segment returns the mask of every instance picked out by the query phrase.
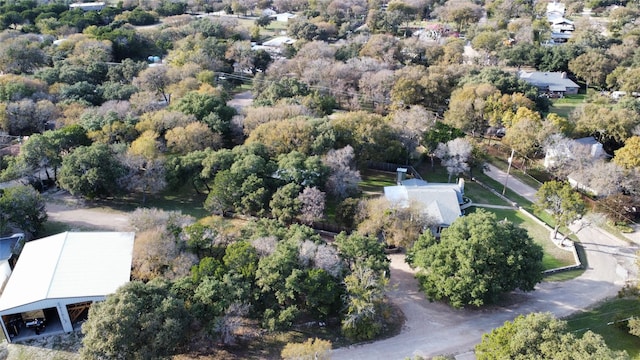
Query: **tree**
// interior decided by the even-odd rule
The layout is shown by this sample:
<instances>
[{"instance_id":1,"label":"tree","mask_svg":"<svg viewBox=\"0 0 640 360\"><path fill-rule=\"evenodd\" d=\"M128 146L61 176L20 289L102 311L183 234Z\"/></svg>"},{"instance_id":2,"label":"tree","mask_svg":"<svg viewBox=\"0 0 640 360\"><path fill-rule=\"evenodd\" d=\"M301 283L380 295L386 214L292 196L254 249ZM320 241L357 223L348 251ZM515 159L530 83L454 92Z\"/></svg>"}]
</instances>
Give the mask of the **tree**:
<instances>
[{"instance_id":1,"label":"tree","mask_svg":"<svg viewBox=\"0 0 640 360\"><path fill-rule=\"evenodd\" d=\"M122 162L128 172L124 181L124 187L129 190L142 193L142 204L146 204L146 198L147 194L156 194L162 191L166 188L167 184L165 177L165 164L164 159L158 158L147 158L143 156L127 153L123 158Z\"/></svg>"},{"instance_id":2,"label":"tree","mask_svg":"<svg viewBox=\"0 0 640 360\"><path fill-rule=\"evenodd\" d=\"M553 237L555 239L557 235L558 229L562 226L568 227L573 222L581 218L586 213L585 204L579 193L573 190L570 184L557 181L548 181L542 185L536 194L536 202L535 206L542 211L549 211L555 222ZM570 234L565 234L564 241Z\"/></svg>"},{"instance_id":3,"label":"tree","mask_svg":"<svg viewBox=\"0 0 640 360\"><path fill-rule=\"evenodd\" d=\"M445 114L444 121L446 124L459 129L465 132L470 133L474 136L477 134L482 134L487 126L488 117L487 110L487 100L500 91L495 86L485 83L483 84L467 84L460 88L453 91L449 105L449 109Z\"/></svg>"},{"instance_id":4,"label":"tree","mask_svg":"<svg viewBox=\"0 0 640 360\"><path fill-rule=\"evenodd\" d=\"M47 214L45 208L45 200L33 187L25 185L19 185L0 190L0 234L4 233L10 226L33 235L40 231L47 220Z\"/></svg>"},{"instance_id":5,"label":"tree","mask_svg":"<svg viewBox=\"0 0 640 360\"><path fill-rule=\"evenodd\" d=\"M600 89L606 88L606 77L615 69L616 65L614 61L596 50L591 50L577 57L569 62L569 69L577 76L583 79L587 82L587 86L594 86Z\"/></svg>"},{"instance_id":6,"label":"tree","mask_svg":"<svg viewBox=\"0 0 640 360\"><path fill-rule=\"evenodd\" d=\"M281 353L281 358L288 360L298 360L309 359L326 360L330 359L330 351L332 347L331 341L317 338L309 339L302 343L287 343Z\"/></svg>"},{"instance_id":7,"label":"tree","mask_svg":"<svg viewBox=\"0 0 640 360\"><path fill-rule=\"evenodd\" d=\"M150 67L141 71L137 77L133 79L133 85L141 89L156 93L156 95L161 95L165 103L169 105L171 94L168 93L168 87L172 82L169 76L167 66L156 66L154 67Z\"/></svg>"},{"instance_id":8,"label":"tree","mask_svg":"<svg viewBox=\"0 0 640 360\"><path fill-rule=\"evenodd\" d=\"M460 32L470 24L477 22L482 17L482 7L468 0L449 0L441 7L437 8L434 12L441 20L455 23L457 31Z\"/></svg>"},{"instance_id":9,"label":"tree","mask_svg":"<svg viewBox=\"0 0 640 360\"><path fill-rule=\"evenodd\" d=\"M628 169L635 168L640 168L640 136L632 136L625 141L625 145L621 148L615 151L615 155L613 161L617 164L624 168Z\"/></svg>"},{"instance_id":10,"label":"tree","mask_svg":"<svg viewBox=\"0 0 640 360\"><path fill-rule=\"evenodd\" d=\"M420 106L412 106L408 109L397 110L393 115L392 120L392 126L400 136L400 139L408 156L411 156L416 150L424 133L434 128L436 124L436 114L427 110Z\"/></svg>"},{"instance_id":11,"label":"tree","mask_svg":"<svg viewBox=\"0 0 640 360\"><path fill-rule=\"evenodd\" d=\"M314 221L323 217L325 206L325 202L326 194L318 189L317 187L312 187L306 186L298 196L298 200L301 205L300 213L299 217L304 224L312 224Z\"/></svg>"},{"instance_id":12,"label":"tree","mask_svg":"<svg viewBox=\"0 0 640 360\"><path fill-rule=\"evenodd\" d=\"M393 204L383 197L365 200L363 211L359 216L364 219L358 226L358 230L360 233L382 238L388 245L407 247L411 245L418 237L422 231L429 231L430 226L434 225L432 220L417 203L403 204Z\"/></svg>"},{"instance_id":13,"label":"tree","mask_svg":"<svg viewBox=\"0 0 640 360\"><path fill-rule=\"evenodd\" d=\"M472 153L473 147L468 140L462 138L459 138L449 141L445 144L440 143L434 152L435 156L441 159L441 164L447 168L448 175L448 182L450 182L452 176L467 172L470 168L468 163Z\"/></svg>"},{"instance_id":14,"label":"tree","mask_svg":"<svg viewBox=\"0 0 640 360\"><path fill-rule=\"evenodd\" d=\"M94 303L90 310L88 319L81 329L84 335L81 352L83 357L90 358L135 359L162 358L177 353L188 340L190 316L182 300L171 294L169 283L160 281L145 283L134 281L120 287L114 295L109 295L105 301Z\"/></svg>"},{"instance_id":15,"label":"tree","mask_svg":"<svg viewBox=\"0 0 640 360\"><path fill-rule=\"evenodd\" d=\"M337 150L330 150L325 156L323 160L324 164L331 169L329 178L328 178L326 188L334 195L340 198L344 198L357 192L358 184L361 180L359 171L352 169L354 158L353 148L350 145Z\"/></svg>"},{"instance_id":16,"label":"tree","mask_svg":"<svg viewBox=\"0 0 640 360\"><path fill-rule=\"evenodd\" d=\"M183 127L176 127L167 131L165 138L167 142L167 147L173 152L181 154L185 154L194 151L207 149L209 148L216 149L221 147L222 140L219 134L212 132L208 126L201 122L193 122Z\"/></svg>"},{"instance_id":17,"label":"tree","mask_svg":"<svg viewBox=\"0 0 640 360\"><path fill-rule=\"evenodd\" d=\"M36 133L43 133L45 126L49 121L54 121L57 116L57 110L54 104L47 100L41 100L36 102L30 99L25 99L17 102L9 102L6 106L6 125L1 125L2 119L0 119L0 124L2 128L10 134L15 135L27 136Z\"/></svg>"},{"instance_id":18,"label":"tree","mask_svg":"<svg viewBox=\"0 0 640 360\"><path fill-rule=\"evenodd\" d=\"M18 74L25 73L29 73L46 64L47 60L46 54L40 47L39 41L28 35L23 35L7 39L3 39L0 49L0 70L5 73L13 73Z\"/></svg>"},{"instance_id":19,"label":"tree","mask_svg":"<svg viewBox=\"0 0 640 360\"><path fill-rule=\"evenodd\" d=\"M432 168L434 165L434 153L440 143L446 143L457 138L462 138L466 135L462 131L456 128L450 126L440 121L437 121L432 129L424 133L422 138L421 143L427 150L427 152L431 158L431 162Z\"/></svg>"},{"instance_id":20,"label":"tree","mask_svg":"<svg viewBox=\"0 0 640 360\"><path fill-rule=\"evenodd\" d=\"M369 268L362 264L357 263L350 275L344 279L347 294L346 303L347 308L341 324L343 333L347 338L358 341L371 340L381 332L384 324L383 311L384 290L386 283L386 279L377 272Z\"/></svg>"},{"instance_id":21,"label":"tree","mask_svg":"<svg viewBox=\"0 0 640 360\"><path fill-rule=\"evenodd\" d=\"M341 256L347 263L352 270L359 264L368 268L379 274L384 274L389 272L389 260L384 252L384 243L380 242L375 236L367 236L357 232L353 232L348 235L343 231L335 237L335 243Z\"/></svg>"},{"instance_id":22,"label":"tree","mask_svg":"<svg viewBox=\"0 0 640 360\"><path fill-rule=\"evenodd\" d=\"M537 283L542 280L542 248L534 242L525 230L508 221L497 221L496 214L480 210L456 220L450 227L443 231L439 243L430 232L425 232L414 245L409 257L411 266L419 269L416 276L423 290L429 299L447 301L453 307L460 308L466 305L480 306L494 302L502 295L513 290L532 291Z\"/></svg>"},{"instance_id":23,"label":"tree","mask_svg":"<svg viewBox=\"0 0 640 360\"><path fill-rule=\"evenodd\" d=\"M125 174L125 170L116 158L113 152L107 145L99 143L95 143L90 146L81 146L77 148L63 159L59 177L60 186L75 195L80 195L89 198L103 197L113 195L120 190L117 180Z\"/></svg>"},{"instance_id":24,"label":"tree","mask_svg":"<svg viewBox=\"0 0 640 360\"><path fill-rule=\"evenodd\" d=\"M481 344L476 345L475 352L477 360L507 359L564 359L573 360L586 359L621 360L629 358L625 351L614 351L609 349L601 336L588 330L580 339L572 333L567 332L567 321L557 320L551 313L532 313L525 316L521 314L511 322L507 321L501 326L483 335Z\"/></svg>"},{"instance_id":25,"label":"tree","mask_svg":"<svg viewBox=\"0 0 640 360\"><path fill-rule=\"evenodd\" d=\"M273 216L283 223L288 224L294 219L299 212L302 204L298 198L300 191L300 186L294 183L290 183L278 189L274 194L269 204Z\"/></svg>"}]
</instances>

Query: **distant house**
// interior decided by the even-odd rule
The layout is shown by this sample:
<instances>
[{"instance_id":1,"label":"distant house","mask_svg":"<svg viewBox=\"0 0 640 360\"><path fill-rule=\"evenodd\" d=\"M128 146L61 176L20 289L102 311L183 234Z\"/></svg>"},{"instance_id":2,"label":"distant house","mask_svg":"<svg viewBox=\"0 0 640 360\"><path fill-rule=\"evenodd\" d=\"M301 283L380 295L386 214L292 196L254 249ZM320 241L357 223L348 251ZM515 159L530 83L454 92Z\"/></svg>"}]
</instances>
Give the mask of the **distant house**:
<instances>
[{"instance_id":1,"label":"distant house","mask_svg":"<svg viewBox=\"0 0 640 360\"><path fill-rule=\"evenodd\" d=\"M577 94L580 86L568 78L565 72L543 72L533 71L535 72L520 71L518 74L519 78L538 88L540 93L547 94L551 96L557 96L562 97L565 95Z\"/></svg>"},{"instance_id":2,"label":"distant house","mask_svg":"<svg viewBox=\"0 0 640 360\"><path fill-rule=\"evenodd\" d=\"M69 6L71 10L78 9L85 11L99 11L105 8L106 4L105 2L88 2L86 3L73 3L69 5Z\"/></svg>"},{"instance_id":3,"label":"distant house","mask_svg":"<svg viewBox=\"0 0 640 360\"><path fill-rule=\"evenodd\" d=\"M553 149L548 149L545 154L544 167L549 168L560 166L568 161L572 161L578 157L595 161L603 158L607 156L603 149L603 145L591 136L572 140L563 146ZM596 196L598 195L598 191L587 186L589 174L584 171L574 171L567 176L567 180L572 187L582 191L590 193Z\"/></svg>"},{"instance_id":4,"label":"distant house","mask_svg":"<svg viewBox=\"0 0 640 360\"><path fill-rule=\"evenodd\" d=\"M429 183L423 180L416 179L402 180L399 185L384 187L384 196L393 206L408 207L412 202L418 204L425 214L432 218L436 224L430 228L435 237L439 237L442 230L448 227L458 218L462 215L462 208L464 204L464 180L460 179L458 183Z\"/></svg>"},{"instance_id":5,"label":"distant house","mask_svg":"<svg viewBox=\"0 0 640 360\"><path fill-rule=\"evenodd\" d=\"M287 23L290 19L297 17L297 16L298 15L287 12L283 13L280 13L273 15L270 16L276 19L275 20L279 22L283 22Z\"/></svg>"}]
</instances>

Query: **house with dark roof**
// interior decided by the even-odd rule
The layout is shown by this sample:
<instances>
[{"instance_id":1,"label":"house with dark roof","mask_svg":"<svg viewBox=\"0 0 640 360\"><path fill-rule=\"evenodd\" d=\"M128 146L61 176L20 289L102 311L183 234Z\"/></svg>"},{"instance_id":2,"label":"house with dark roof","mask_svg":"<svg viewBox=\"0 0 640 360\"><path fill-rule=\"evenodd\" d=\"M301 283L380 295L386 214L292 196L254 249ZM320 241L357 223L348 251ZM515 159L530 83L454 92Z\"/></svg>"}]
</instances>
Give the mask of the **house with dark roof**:
<instances>
[{"instance_id":1,"label":"house with dark roof","mask_svg":"<svg viewBox=\"0 0 640 360\"><path fill-rule=\"evenodd\" d=\"M566 72L541 72L535 71L531 72L521 71L517 74L519 78L538 88L540 93L556 97L562 97L565 95L570 95L577 94L580 86L566 76Z\"/></svg>"},{"instance_id":2,"label":"house with dark roof","mask_svg":"<svg viewBox=\"0 0 640 360\"><path fill-rule=\"evenodd\" d=\"M429 183L426 181L415 178L401 181L399 185L384 187L384 196L392 205L404 208L409 207L412 203L417 204L424 214L433 219L435 223L430 229L435 236L439 237L442 230L448 227L458 218L463 215L462 210L471 204L465 204L464 196L464 180L460 179L457 183Z\"/></svg>"}]
</instances>

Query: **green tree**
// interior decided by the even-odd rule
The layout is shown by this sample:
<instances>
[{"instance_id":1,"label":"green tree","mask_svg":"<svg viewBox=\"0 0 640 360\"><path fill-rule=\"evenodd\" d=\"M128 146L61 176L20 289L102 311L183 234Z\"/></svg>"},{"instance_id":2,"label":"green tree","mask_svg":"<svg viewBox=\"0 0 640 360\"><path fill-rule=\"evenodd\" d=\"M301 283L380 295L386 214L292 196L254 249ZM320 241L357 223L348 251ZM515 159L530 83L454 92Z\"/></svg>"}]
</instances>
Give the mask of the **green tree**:
<instances>
[{"instance_id":1,"label":"green tree","mask_svg":"<svg viewBox=\"0 0 640 360\"><path fill-rule=\"evenodd\" d=\"M370 269L379 274L385 273L389 273L389 260L384 252L384 243L380 242L375 236L365 236L357 232L353 232L348 235L343 231L335 237L335 242L341 256L349 265L353 270L357 263Z\"/></svg>"},{"instance_id":2,"label":"green tree","mask_svg":"<svg viewBox=\"0 0 640 360\"><path fill-rule=\"evenodd\" d=\"M107 145L99 143L95 143L90 146L82 146L77 148L63 159L59 177L60 186L75 195L80 195L89 198L103 197L113 195L120 191L121 187L119 186L118 181L125 173L124 167L120 163L111 149Z\"/></svg>"},{"instance_id":3,"label":"green tree","mask_svg":"<svg viewBox=\"0 0 640 360\"><path fill-rule=\"evenodd\" d=\"M481 343L476 346L475 355L478 360L509 359L521 360L528 359L557 359L580 360L584 359L601 360L617 360L630 359L625 351L614 351L609 349L601 336L589 331L579 338L566 330L567 326L566 322L555 318L551 313L532 313L525 316L520 314L514 321L506 321L503 326L497 328L483 335Z\"/></svg>"},{"instance_id":4,"label":"green tree","mask_svg":"<svg viewBox=\"0 0 640 360\"><path fill-rule=\"evenodd\" d=\"M606 88L606 78L615 68L617 64L605 55L596 50L591 50L577 57L569 62L569 69L580 78L584 79L587 83L587 87L592 86L601 89Z\"/></svg>"},{"instance_id":5,"label":"green tree","mask_svg":"<svg viewBox=\"0 0 640 360\"><path fill-rule=\"evenodd\" d=\"M573 222L581 218L586 212L585 204L578 192L574 191L570 184L553 180L546 182L542 185L536 194L536 201L535 206L542 211L549 211L555 222L553 238L557 236L558 229L562 226L568 227ZM563 240L567 238L570 234L566 233Z\"/></svg>"},{"instance_id":6,"label":"green tree","mask_svg":"<svg viewBox=\"0 0 640 360\"><path fill-rule=\"evenodd\" d=\"M488 125L487 106L487 101L499 91L495 86L488 84L468 84L463 87L452 92L449 109L445 114L444 121L447 125L460 129L465 132L470 133L474 136L477 134L482 134Z\"/></svg>"},{"instance_id":7,"label":"green tree","mask_svg":"<svg viewBox=\"0 0 640 360\"><path fill-rule=\"evenodd\" d=\"M418 268L417 277L423 290L428 298L435 300L446 300L454 307L458 308L468 305L479 306L496 301L503 294L516 289L532 291L537 283L542 280L542 248L534 243L525 230L508 221L497 221L495 214L481 210L456 220L450 227L443 231L438 243L430 232L425 232L416 244L418 250L412 252L410 257L412 266Z\"/></svg>"},{"instance_id":8,"label":"green tree","mask_svg":"<svg viewBox=\"0 0 640 360\"><path fill-rule=\"evenodd\" d=\"M145 359L162 358L177 353L186 342L189 333L190 315L186 310L184 302L170 293L170 283L158 281L146 283L135 281L127 284L118 289L115 294L108 296L104 302L97 302L92 305L87 322L83 325L82 330L84 335L81 353L84 358L137 359Z\"/></svg>"},{"instance_id":9,"label":"green tree","mask_svg":"<svg viewBox=\"0 0 640 360\"><path fill-rule=\"evenodd\" d=\"M384 290L386 283L386 279L377 272L362 264L357 264L353 269L352 273L345 278L346 296L346 311L343 317L341 327L344 335L349 339L358 341L371 340L381 332L384 325L383 311L384 309Z\"/></svg>"},{"instance_id":10,"label":"green tree","mask_svg":"<svg viewBox=\"0 0 640 360\"><path fill-rule=\"evenodd\" d=\"M625 145L621 148L615 151L615 155L613 161L617 164L627 169L640 168L640 136L634 136L625 140Z\"/></svg>"},{"instance_id":11,"label":"green tree","mask_svg":"<svg viewBox=\"0 0 640 360\"><path fill-rule=\"evenodd\" d=\"M298 199L301 190L300 186L294 183L290 183L278 189L274 194L270 202L271 213L276 218L283 223L288 224L298 215L301 209L301 203Z\"/></svg>"},{"instance_id":12,"label":"green tree","mask_svg":"<svg viewBox=\"0 0 640 360\"><path fill-rule=\"evenodd\" d=\"M32 234L36 234L43 226L47 219L47 214L45 208L45 200L33 187L26 185L19 185L0 190L0 234L6 231L9 226L18 228L22 231Z\"/></svg>"}]
</instances>

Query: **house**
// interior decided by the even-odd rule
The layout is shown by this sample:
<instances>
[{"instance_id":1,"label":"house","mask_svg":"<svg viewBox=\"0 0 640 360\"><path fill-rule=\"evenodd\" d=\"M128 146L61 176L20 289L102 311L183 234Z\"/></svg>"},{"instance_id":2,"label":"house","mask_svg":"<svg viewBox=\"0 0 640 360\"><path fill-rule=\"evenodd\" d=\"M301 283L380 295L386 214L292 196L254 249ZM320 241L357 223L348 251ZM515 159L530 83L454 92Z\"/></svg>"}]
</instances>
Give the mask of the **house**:
<instances>
[{"instance_id":1,"label":"house","mask_svg":"<svg viewBox=\"0 0 640 360\"><path fill-rule=\"evenodd\" d=\"M384 196L393 206L408 207L412 203L416 203L423 210L424 214L430 217L436 222L431 228L434 236L439 237L443 229L449 227L455 220L461 216L463 208L466 208L464 198L464 180L460 179L457 183L432 183L414 178L400 181L399 185L384 187Z\"/></svg>"},{"instance_id":2,"label":"house","mask_svg":"<svg viewBox=\"0 0 640 360\"><path fill-rule=\"evenodd\" d=\"M562 160L573 158L578 152L580 157L588 153L591 158L598 159L605 157L606 155L603 149L603 145L597 141L594 137L583 137L585 138L574 139L563 145L557 148L548 148L545 154L544 163L545 169L560 165L565 161Z\"/></svg>"},{"instance_id":3,"label":"house","mask_svg":"<svg viewBox=\"0 0 640 360\"><path fill-rule=\"evenodd\" d=\"M79 9L85 11L99 11L105 8L106 4L105 2L89 2L85 3L73 3L69 5L70 10Z\"/></svg>"},{"instance_id":4,"label":"house","mask_svg":"<svg viewBox=\"0 0 640 360\"><path fill-rule=\"evenodd\" d=\"M50 335L72 331L80 326L82 320L87 316L89 308L93 302L105 300L107 295L113 293L121 286L129 282L135 233L127 232L66 232L26 243L7 283L0 297L0 324L8 342L21 341L37 337L41 334Z\"/></svg>"},{"instance_id":5,"label":"house","mask_svg":"<svg viewBox=\"0 0 640 360\"><path fill-rule=\"evenodd\" d=\"M279 22L283 22L287 23L290 19L297 17L297 16L298 15L287 12L283 13L280 13L273 15L270 16L276 19L275 20Z\"/></svg>"},{"instance_id":6,"label":"house","mask_svg":"<svg viewBox=\"0 0 640 360\"><path fill-rule=\"evenodd\" d=\"M540 93L549 95L562 97L565 95L577 94L580 86L568 78L565 72L539 72L537 71L529 72L522 70L518 74L519 78L538 88Z\"/></svg>"}]
</instances>

